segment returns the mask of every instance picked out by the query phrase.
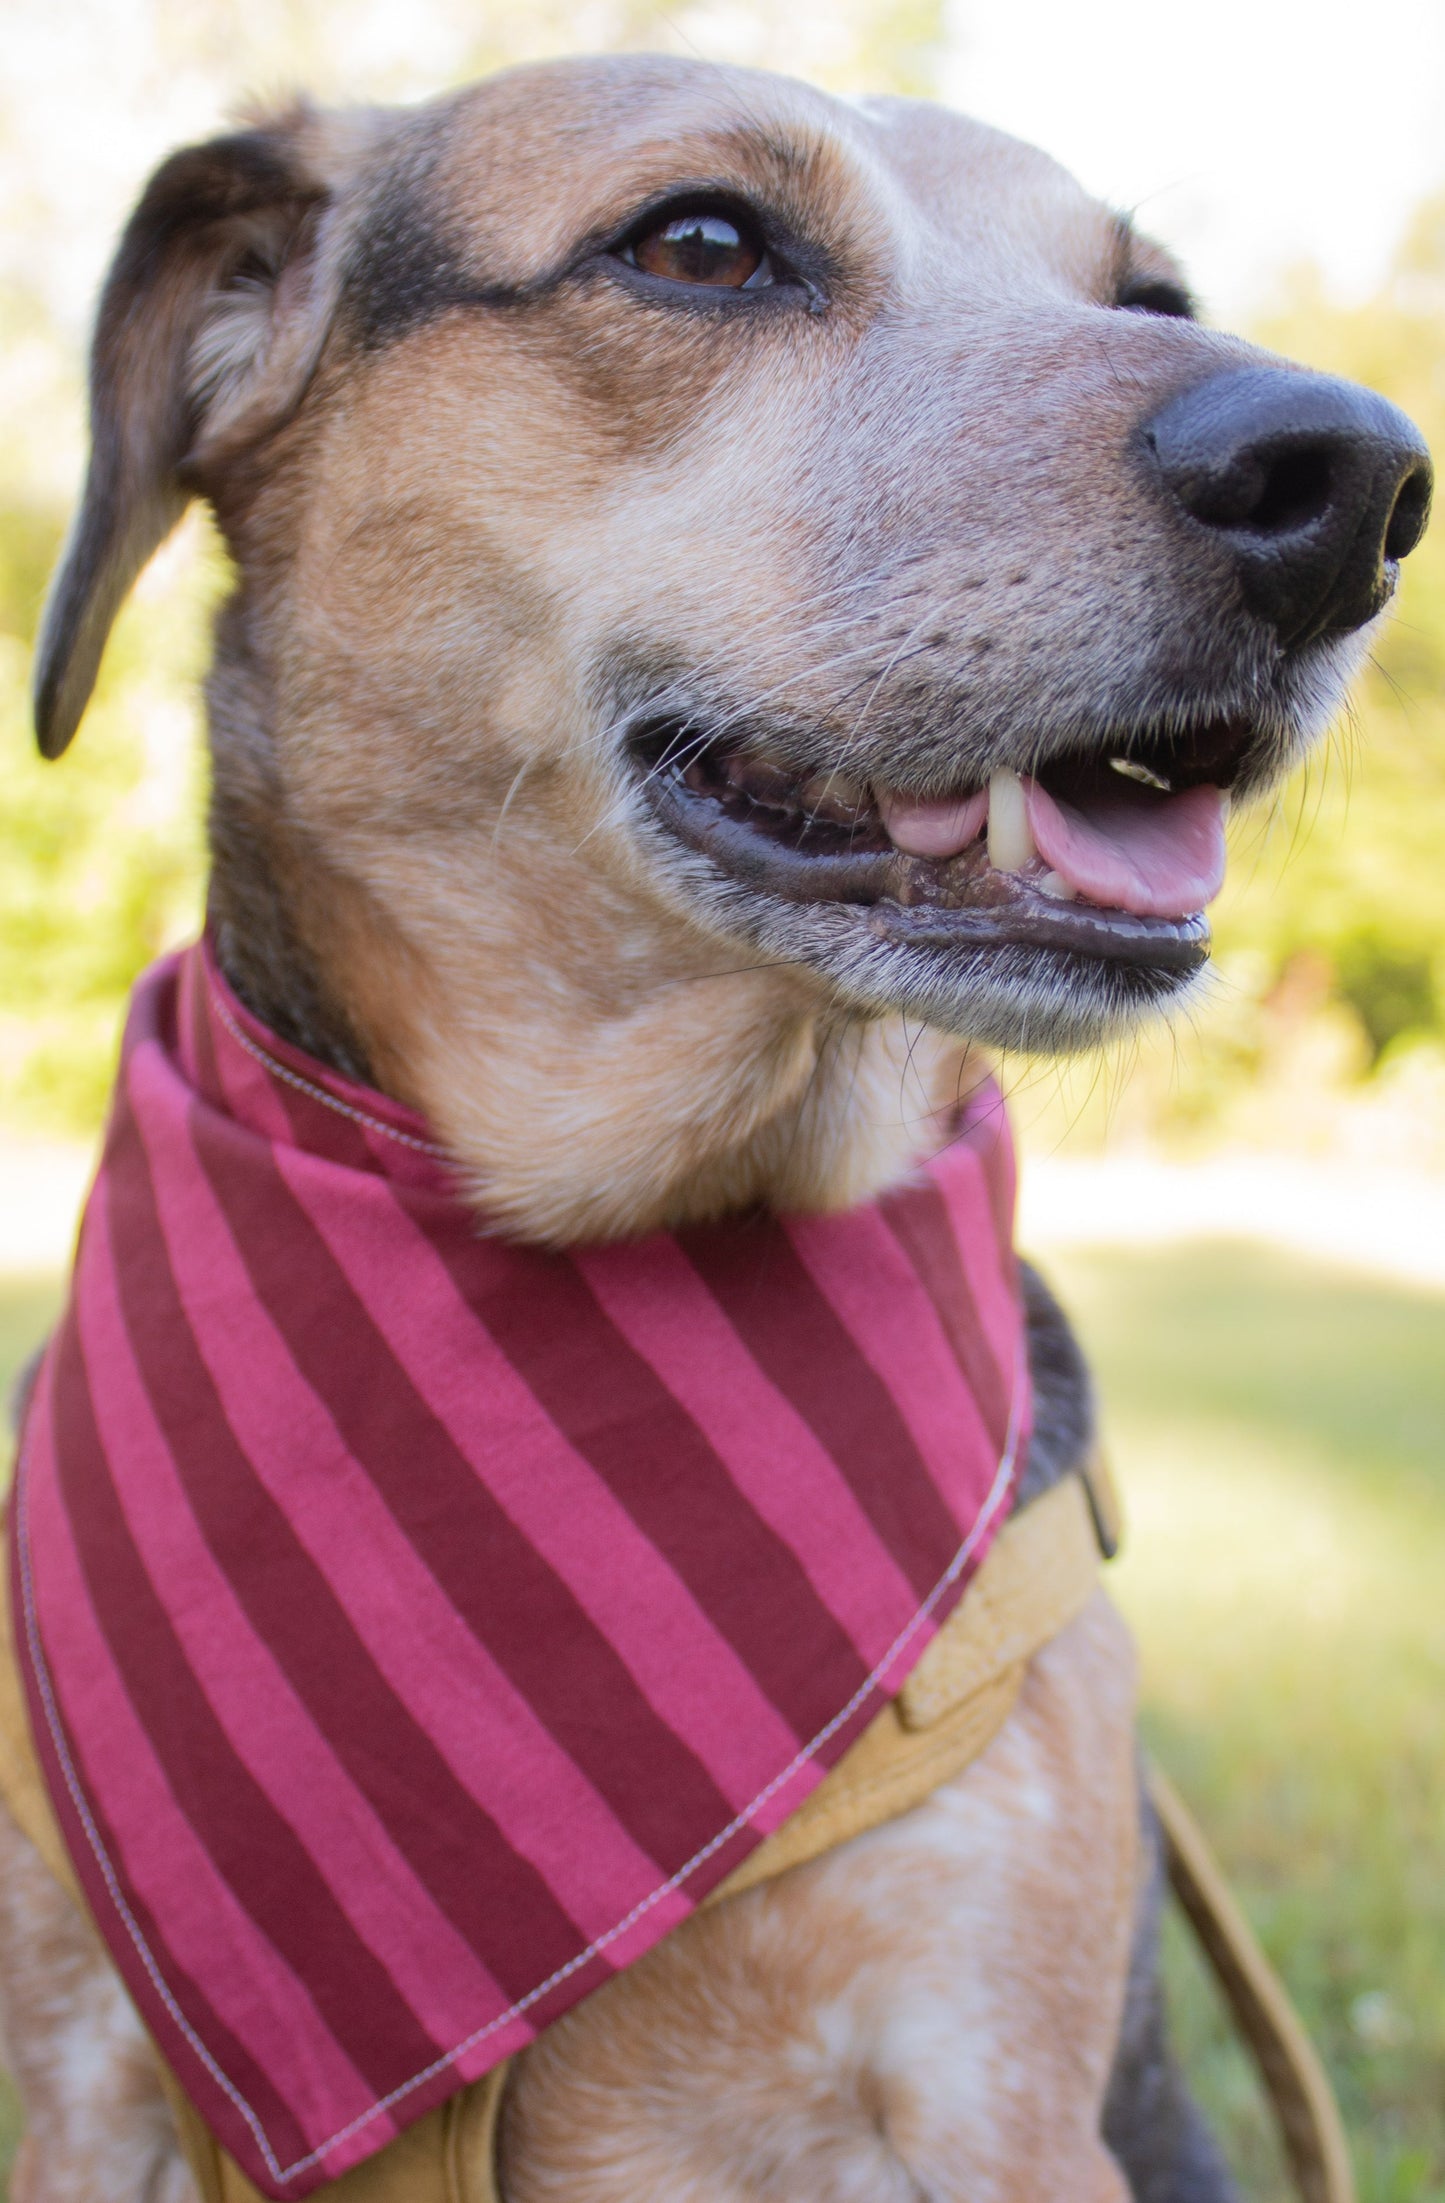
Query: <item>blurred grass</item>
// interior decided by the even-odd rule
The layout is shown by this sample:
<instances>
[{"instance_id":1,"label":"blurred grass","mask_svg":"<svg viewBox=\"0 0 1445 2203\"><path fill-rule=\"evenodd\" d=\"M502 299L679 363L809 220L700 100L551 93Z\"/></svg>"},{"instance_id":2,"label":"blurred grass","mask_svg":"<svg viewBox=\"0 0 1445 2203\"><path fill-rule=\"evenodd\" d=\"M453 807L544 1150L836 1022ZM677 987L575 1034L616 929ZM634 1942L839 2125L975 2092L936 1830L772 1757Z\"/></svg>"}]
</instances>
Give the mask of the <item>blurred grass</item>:
<instances>
[{"instance_id":1,"label":"blurred grass","mask_svg":"<svg viewBox=\"0 0 1445 2203\"><path fill-rule=\"evenodd\" d=\"M16 1380L46 1336L56 1314L61 1294L60 1280L50 1274L31 1275L0 1272L0 1485L8 1486L12 1439L12 1395Z\"/></svg>"},{"instance_id":2,"label":"blurred grass","mask_svg":"<svg viewBox=\"0 0 1445 2203\"><path fill-rule=\"evenodd\" d=\"M1340 2093L1366 2203L1445 2203L1445 1771L1439 1743L1445 1660L1445 1301L1249 1247L1210 1244L1127 1251L1059 1251L1045 1261L1093 1356L1130 1522L1114 1587L1142 1642L1147 1739L1199 1815L1320 2047ZM1173 1927L1167 1957L1177 2030L1187 2066L1253 2203L1288 2203L1289 2193L1248 2060L1230 2034L1184 1934ZM49 1323L59 1290L50 1278L0 1279L0 1380L6 1387ZM5 2162L13 2121L4 2105Z\"/></svg>"},{"instance_id":3,"label":"blurred grass","mask_svg":"<svg viewBox=\"0 0 1445 2203\"><path fill-rule=\"evenodd\" d=\"M1445 1299L1358 1279L1253 1247L1209 1245L1112 1252L1060 1251L1046 1263L1092 1355L1130 1525L1114 1588L1142 1644L1146 1738L1200 1817L1328 2064L1352 2136L1363 2203L1445 2203L1445 1767L1439 1746L1445 1643ZM1247 2059L1231 2038L1184 1935L1170 1935L1171 1988L1184 2059L1252 2199L1280 2203L1289 2195Z\"/></svg>"}]
</instances>

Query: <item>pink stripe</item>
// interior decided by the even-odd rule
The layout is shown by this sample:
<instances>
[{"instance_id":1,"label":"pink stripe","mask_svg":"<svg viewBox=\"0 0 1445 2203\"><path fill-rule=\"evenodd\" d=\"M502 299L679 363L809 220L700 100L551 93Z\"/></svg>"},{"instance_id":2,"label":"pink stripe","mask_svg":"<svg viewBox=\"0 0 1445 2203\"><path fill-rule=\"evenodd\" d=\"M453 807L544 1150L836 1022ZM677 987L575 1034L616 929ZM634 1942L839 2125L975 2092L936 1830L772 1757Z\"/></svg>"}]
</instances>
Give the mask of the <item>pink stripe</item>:
<instances>
[{"instance_id":1,"label":"pink stripe","mask_svg":"<svg viewBox=\"0 0 1445 2203\"><path fill-rule=\"evenodd\" d=\"M209 1021L209 1007L203 969L194 954L178 958L171 983L176 1027L175 1057L189 1086L198 1087L202 1084L201 1069L203 1058L201 1035L203 1028Z\"/></svg>"},{"instance_id":2,"label":"pink stripe","mask_svg":"<svg viewBox=\"0 0 1445 2203\"><path fill-rule=\"evenodd\" d=\"M640 1247L617 1246L573 1257L608 1315L706 1435L750 1503L793 1553L867 1665L872 1664L916 1602L908 1580L889 1558L849 1486L793 1406L766 1378L679 1247L659 1237Z\"/></svg>"},{"instance_id":3,"label":"pink stripe","mask_svg":"<svg viewBox=\"0 0 1445 2203\"><path fill-rule=\"evenodd\" d=\"M651 1892L656 1871L465 1626L354 1461L249 1288L242 1264L191 1144L184 1118L153 1078L154 1064L132 1060L131 1076L154 1170L158 1209L178 1290L237 1442L321 1569L382 1674L513 1848L535 1865L589 1938L611 1926L618 1909ZM206 1304L214 1296L227 1313L219 1341Z\"/></svg>"},{"instance_id":4,"label":"pink stripe","mask_svg":"<svg viewBox=\"0 0 1445 2203\"><path fill-rule=\"evenodd\" d=\"M938 1180L979 1321L992 1354L1004 1372L1010 1371L1018 1340L1018 1309L1012 1283L1013 1256L1001 1252L993 1229L986 1186L952 1171L939 1174ZM981 1160L977 1168L981 1180L983 1167Z\"/></svg>"},{"instance_id":5,"label":"pink stripe","mask_svg":"<svg viewBox=\"0 0 1445 2203\"><path fill-rule=\"evenodd\" d=\"M147 1576L233 1749L304 1844L363 1940L370 1945L435 2040L454 2041L476 2024L476 2011L503 2011L509 2000L449 1924L335 1756L253 1628L198 1529L162 1432L155 1420L121 1319L106 1217L96 1215L81 1267L77 1309L86 1364L105 1373L102 1435L116 1492Z\"/></svg>"},{"instance_id":6,"label":"pink stripe","mask_svg":"<svg viewBox=\"0 0 1445 2203\"><path fill-rule=\"evenodd\" d=\"M31 1515L30 1549L45 1556L45 1575L35 1588L40 1639L69 1680L64 1716L71 1734L85 1739L83 1775L87 1791L106 1800L108 1814L125 1825L121 1866L139 1897L166 1926L166 1942L178 1965L202 1984L219 2017L248 2051L307 2133L326 2133L340 2104L348 2118L367 2109L373 2093L340 2051L304 1987L237 1902L182 1814L130 1703L96 1622L69 1525L50 1476L33 1477L26 1473L26 1503ZM49 1460L50 1432L38 1428L28 1458ZM277 2044L285 2046L284 2066L277 2063Z\"/></svg>"},{"instance_id":7,"label":"pink stripe","mask_svg":"<svg viewBox=\"0 0 1445 2203\"><path fill-rule=\"evenodd\" d=\"M983 1492L977 1488L980 1469L986 1483L994 1465L995 1447L931 1304L883 1220L871 1209L821 1217L784 1219L784 1226L802 1262L890 1394L935 1482L963 1525L971 1521Z\"/></svg>"},{"instance_id":8,"label":"pink stripe","mask_svg":"<svg viewBox=\"0 0 1445 2203\"><path fill-rule=\"evenodd\" d=\"M362 1216L360 1188L327 1165L288 1149L277 1154L277 1165L416 1389L508 1515L567 1586L631 1672L650 1704L685 1740L735 1807L745 1803L796 1748L796 1739L681 1581L588 1464L575 1453L462 1299L438 1254L407 1211L380 1187L370 1189L367 1216ZM402 1268L410 1278L425 1276L421 1289L398 1293L395 1282ZM488 1402L484 1425L475 1410L478 1398Z\"/></svg>"}]
</instances>

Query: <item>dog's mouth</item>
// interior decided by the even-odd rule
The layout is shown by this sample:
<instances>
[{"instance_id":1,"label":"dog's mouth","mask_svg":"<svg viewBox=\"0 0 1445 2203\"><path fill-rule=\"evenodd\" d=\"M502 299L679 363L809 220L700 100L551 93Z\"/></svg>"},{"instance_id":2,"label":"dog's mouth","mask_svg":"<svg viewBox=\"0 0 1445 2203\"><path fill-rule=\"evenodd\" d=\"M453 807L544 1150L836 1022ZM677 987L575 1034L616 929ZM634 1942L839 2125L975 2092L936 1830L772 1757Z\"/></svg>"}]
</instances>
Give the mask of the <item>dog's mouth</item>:
<instances>
[{"instance_id":1,"label":"dog's mouth","mask_svg":"<svg viewBox=\"0 0 1445 2203\"><path fill-rule=\"evenodd\" d=\"M1208 959L1209 931L1203 913L1223 881L1225 797L1256 737L1247 720L1215 719L1187 736L1134 731L1085 755L1064 754L1025 774L999 767L985 780L934 796L824 768L801 770L778 750L742 735L709 737L683 721L651 722L633 734L633 752L650 802L663 825L737 884L799 906L849 906L877 942L934 950L1014 947L1186 977Z\"/></svg>"}]
</instances>

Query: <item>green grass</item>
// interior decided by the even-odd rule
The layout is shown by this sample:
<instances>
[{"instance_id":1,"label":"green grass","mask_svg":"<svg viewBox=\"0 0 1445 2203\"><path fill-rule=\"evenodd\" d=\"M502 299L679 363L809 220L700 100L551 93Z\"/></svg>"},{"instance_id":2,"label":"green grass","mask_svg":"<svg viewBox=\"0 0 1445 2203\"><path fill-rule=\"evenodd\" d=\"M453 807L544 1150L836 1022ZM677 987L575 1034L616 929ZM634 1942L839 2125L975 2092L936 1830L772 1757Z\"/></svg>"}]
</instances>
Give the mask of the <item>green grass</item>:
<instances>
[{"instance_id":1,"label":"green grass","mask_svg":"<svg viewBox=\"0 0 1445 2203\"><path fill-rule=\"evenodd\" d=\"M1445 1299L1362 1281L1248 1247L1212 1246L1056 1255L1046 1266L1085 1336L1101 1384L1109 1438L1129 1514L1128 1546L1113 1581L1143 1647L1146 1728L1153 1750L1195 1807L1335 2077L1355 2149L1364 2203L1445 2203L1445 1754ZM1168 1969L1184 2058L1254 2203L1284 2203L1289 2194L1248 2061L1230 2035L1184 1934L1169 1932ZM0 1381L5 1383L45 1330L57 1299L52 1280L0 1283Z\"/></svg>"},{"instance_id":2,"label":"green grass","mask_svg":"<svg viewBox=\"0 0 1445 2203\"><path fill-rule=\"evenodd\" d=\"M45 1338L58 1310L61 1289L58 1281L51 1276L14 1276L0 1272L0 1482L7 1482L12 1445L12 1392L16 1379Z\"/></svg>"},{"instance_id":3,"label":"green grass","mask_svg":"<svg viewBox=\"0 0 1445 2203\"><path fill-rule=\"evenodd\" d=\"M1208 1830L1263 1941L1295 1997L1336 2083L1355 2151L1363 2203L1445 2203L1445 1779L1440 1712L1445 1699L1445 1299L1378 1285L1251 1248L1207 1247L1060 1255L1048 1267L1087 1341L1103 1393L1106 1427L1129 1513L1129 1539L1114 1588L1142 1643L1147 1739ZM1171 1935L1169 1960L1178 2027L1189 2067L1253 2198L1276 2203L1286 2188L1246 2060L1231 2041L1182 1933Z\"/></svg>"}]
</instances>

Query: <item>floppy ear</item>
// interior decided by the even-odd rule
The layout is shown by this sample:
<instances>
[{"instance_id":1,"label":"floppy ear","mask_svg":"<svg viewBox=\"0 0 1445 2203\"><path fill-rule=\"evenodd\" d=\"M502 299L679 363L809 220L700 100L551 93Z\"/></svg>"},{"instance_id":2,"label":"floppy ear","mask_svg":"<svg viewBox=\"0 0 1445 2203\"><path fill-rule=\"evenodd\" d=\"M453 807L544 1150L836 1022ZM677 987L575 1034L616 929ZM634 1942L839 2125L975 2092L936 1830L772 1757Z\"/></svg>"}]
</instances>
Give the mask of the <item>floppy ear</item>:
<instances>
[{"instance_id":1,"label":"floppy ear","mask_svg":"<svg viewBox=\"0 0 1445 2203\"><path fill-rule=\"evenodd\" d=\"M42 754L57 758L70 741L91 694L109 628L137 573L185 510L198 470L249 446L283 423L301 400L323 343L332 310L339 260L335 173L367 117L323 117L302 107L276 121L176 152L155 171L126 227L100 299L90 372L92 453L81 505L49 595L40 635L35 676L35 724Z\"/></svg>"}]
</instances>

